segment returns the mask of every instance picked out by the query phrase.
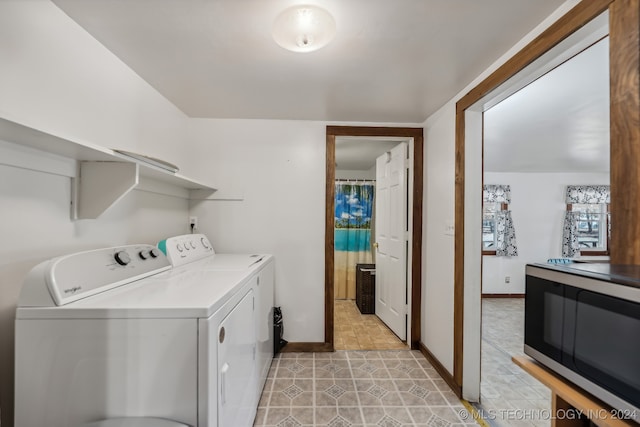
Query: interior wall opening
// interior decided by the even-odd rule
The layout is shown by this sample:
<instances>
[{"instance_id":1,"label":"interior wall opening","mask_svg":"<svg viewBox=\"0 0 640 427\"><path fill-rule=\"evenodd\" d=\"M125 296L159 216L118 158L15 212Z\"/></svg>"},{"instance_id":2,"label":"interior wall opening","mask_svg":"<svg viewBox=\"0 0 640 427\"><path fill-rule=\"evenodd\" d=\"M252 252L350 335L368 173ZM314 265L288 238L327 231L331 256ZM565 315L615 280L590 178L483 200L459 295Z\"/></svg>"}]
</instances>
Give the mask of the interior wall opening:
<instances>
[{"instance_id":1,"label":"interior wall opening","mask_svg":"<svg viewBox=\"0 0 640 427\"><path fill-rule=\"evenodd\" d=\"M512 280L525 277L511 273L503 273L495 265L490 267L483 259L483 234L484 221L480 220L483 214L483 186L478 184L502 184L494 180L506 179L506 175L499 176L485 171L487 166L494 167L493 159L484 152L486 118L494 107L500 110L500 105L520 90L544 81L542 77L604 38L608 33L608 14L602 8L594 19L579 23L585 17L576 13L574 30L555 42L549 41L548 51L540 50L527 66L516 64L521 57L495 72L505 77L502 84L495 84L497 77L491 76L459 101L457 107L457 145L462 157L457 163L457 175L462 177L456 183L456 229L462 228L463 233L456 236L456 294L455 333L456 351L454 355L454 378L462 387L462 396L473 403L481 401L481 354L482 294L500 293L509 294L506 290L513 289ZM525 164L517 164L518 157L508 153L517 143L512 135L496 151L504 156L497 162L510 167L525 169L533 159L541 157L535 155L542 147L539 140L525 145ZM499 292L489 292L484 281L492 274L507 282ZM551 151L548 157L562 158L556 140ZM499 201L497 210L510 210L508 201ZM551 238L547 236L546 248L549 254L543 261L551 257ZM530 54L525 48L519 55L526 56ZM536 200L528 194L520 199ZM578 155L584 155L586 150L578 150ZM509 107L508 113L519 114ZM567 152L576 154L575 147ZM513 171L497 173L518 173Z\"/></svg>"},{"instance_id":2,"label":"interior wall opening","mask_svg":"<svg viewBox=\"0 0 640 427\"><path fill-rule=\"evenodd\" d=\"M413 146L413 140L399 137L337 137L335 148L336 167L334 233L334 289L335 303L334 325L335 349L340 350L373 350L406 349L408 315L406 311L410 296L408 289L408 241L403 240L410 238L408 214L388 216L390 200L384 195L390 188L384 176L389 157L401 151L402 176L397 176L396 183L404 193L405 209L411 198L409 180L412 170L409 147ZM377 257L384 248L385 228L401 230L403 242L399 249L402 265L394 269L383 253ZM391 295L380 298L384 292Z\"/></svg>"},{"instance_id":3,"label":"interior wall opening","mask_svg":"<svg viewBox=\"0 0 640 427\"><path fill-rule=\"evenodd\" d=\"M418 348L420 333L420 303L422 228L422 181L423 143L422 128L380 128L329 126L327 132L326 217L325 250L325 345L337 349L391 349Z\"/></svg>"},{"instance_id":4,"label":"interior wall opening","mask_svg":"<svg viewBox=\"0 0 640 427\"><path fill-rule=\"evenodd\" d=\"M570 188L609 187L609 57L608 38L604 37L497 104L483 112L483 144L482 285L481 372L480 403L484 409L498 414L510 404L516 407L525 401L550 411L551 396L548 389L511 362L511 356L524 356L524 301L526 264L552 262L607 262L607 204L567 215L566 196ZM578 252L571 250L564 242L570 228L577 231ZM515 391L510 385L519 384Z\"/></svg>"}]
</instances>

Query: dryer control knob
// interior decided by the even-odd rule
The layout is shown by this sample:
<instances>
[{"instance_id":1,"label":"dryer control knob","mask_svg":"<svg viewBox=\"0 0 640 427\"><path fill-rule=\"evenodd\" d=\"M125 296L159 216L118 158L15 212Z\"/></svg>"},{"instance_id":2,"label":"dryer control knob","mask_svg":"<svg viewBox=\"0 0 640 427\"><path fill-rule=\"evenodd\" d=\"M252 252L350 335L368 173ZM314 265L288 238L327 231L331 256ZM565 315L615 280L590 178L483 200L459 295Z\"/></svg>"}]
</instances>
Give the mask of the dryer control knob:
<instances>
[{"instance_id":1,"label":"dryer control knob","mask_svg":"<svg viewBox=\"0 0 640 427\"><path fill-rule=\"evenodd\" d=\"M201 244L202 244L204 248L209 249L209 247L207 243L205 238L203 236L201 239Z\"/></svg>"},{"instance_id":2,"label":"dryer control knob","mask_svg":"<svg viewBox=\"0 0 640 427\"><path fill-rule=\"evenodd\" d=\"M190 245L192 249L196 249L196 246L194 242L192 241L191 240Z\"/></svg>"},{"instance_id":3,"label":"dryer control knob","mask_svg":"<svg viewBox=\"0 0 640 427\"><path fill-rule=\"evenodd\" d=\"M181 244L177 244L176 247L176 248L178 251L179 252L183 252L183 248Z\"/></svg>"},{"instance_id":4,"label":"dryer control knob","mask_svg":"<svg viewBox=\"0 0 640 427\"><path fill-rule=\"evenodd\" d=\"M131 259L129 255L126 251L120 251L115 253L114 257L117 263L123 266L125 266L131 262Z\"/></svg>"},{"instance_id":5,"label":"dryer control knob","mask_svg":"<svg viewBox=\"0 0 640 427\"><path fill-rule=\"evenodd\" d=\"M143 260L145 260L149 258L150 256L150 252L146 250L141 250L139 253L139 257Z\"/></svg>"},{"instance_id":6,"label":"dryer control knob","mask_svg":"<svg viewBox=\"0 0 640 427\"><path fill-rule=\"evenodd\" d=\"M154 248L150 250L149 253L151 257L152 258L156 258L160 256L160 251L156 248Z\"/></svg>"}]
</instances>

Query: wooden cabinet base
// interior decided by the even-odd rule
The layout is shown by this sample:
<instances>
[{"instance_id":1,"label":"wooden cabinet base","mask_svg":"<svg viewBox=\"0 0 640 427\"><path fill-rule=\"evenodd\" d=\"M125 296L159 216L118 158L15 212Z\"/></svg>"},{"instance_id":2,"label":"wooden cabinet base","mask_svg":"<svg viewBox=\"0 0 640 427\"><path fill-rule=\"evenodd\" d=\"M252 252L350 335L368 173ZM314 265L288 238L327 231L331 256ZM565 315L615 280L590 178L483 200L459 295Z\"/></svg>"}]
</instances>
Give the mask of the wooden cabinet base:
<instances>
[{"instance_id":1,"label":"wooden cabinet base","mask_svg":"<svg viewBox=\"0 0 640 427\"><path fill-rule=\"evenodd\" d=\"M601 427L639 426L635 421L618 419L614 415L616 411L604 404L587 393L541 365L529 357L523 356L513 356L513 362L553 391L552 392L551 412L552 418L551 423L552 427L576 427L589 426L594 424Z\"/></svg>"}]
</instances>

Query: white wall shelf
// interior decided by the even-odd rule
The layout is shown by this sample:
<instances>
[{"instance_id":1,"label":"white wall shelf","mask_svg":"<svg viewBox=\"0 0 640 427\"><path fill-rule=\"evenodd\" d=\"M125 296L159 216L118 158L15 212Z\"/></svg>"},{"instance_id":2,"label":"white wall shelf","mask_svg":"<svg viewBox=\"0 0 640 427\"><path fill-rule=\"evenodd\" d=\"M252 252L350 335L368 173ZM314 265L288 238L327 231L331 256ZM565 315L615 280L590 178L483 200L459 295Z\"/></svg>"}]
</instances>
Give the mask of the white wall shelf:
<instances>
[{"instance_id":1,"label":"white wall shelf","mask_svg":"<svg viewBox=\"0 0 640 427\"><path fill-rule=\"evenodd\" d=\"M104 147L88 143L71 141L0 117L0 138L1 164L66 176L73 178L74 188L72 195L73 212L71 216L75 219L95 219L133 189L189 199L202 199L212 195L217 189L189 178L178 173L174 173L146 162L126 156ZM75 163L75 167L70 166L70 162Z\"/></svg>"}]
</instances>

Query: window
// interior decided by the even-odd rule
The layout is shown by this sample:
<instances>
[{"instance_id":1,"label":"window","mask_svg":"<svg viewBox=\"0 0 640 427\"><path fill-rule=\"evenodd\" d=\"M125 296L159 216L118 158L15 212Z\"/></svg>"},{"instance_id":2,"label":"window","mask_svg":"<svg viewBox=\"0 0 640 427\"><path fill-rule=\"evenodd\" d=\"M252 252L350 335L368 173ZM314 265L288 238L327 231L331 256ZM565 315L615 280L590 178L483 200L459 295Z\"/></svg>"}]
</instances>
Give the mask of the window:
<instances>
[{"instance_id":1,"label":"window","mask_svg":"<svg viewBox=\"0 0 640 427\"><path fill-rule=\"evenodd\" d=\"M573 211L577 227L577 239L581 255L599 255L608 254L608 208L606 203L576 203L567 205L567 211Z\"/></svg>"},{"instance_id":2,"label":"window","mask_svg":"<svg viewBox=\"0 0 640 427\"><path fill-rule=\"evenodd\" d=\"M483 202L482 243L482 250L484 255L495 255L497 246L497 222L498 212L508 210L508 204L495 202Z\"/></svg>"},{"instance_id":3,"label":"window","mask_svg":"<svg viewBox=\"0 0 640 427\"><path fill-rule=\"evenodd\" d=\"M511 213L508 209L511 198L511 191L509 185L483 185L483 207L482 230L482 254L485 255L508 256L508 257L517 256L517 247L514 228Z\"/></svg>"},{"instance_id":4,"label":"window","mask_svg":"<svg viewBox=\"0 0 640 427\"><path fill-rule=\"evenodd\" d=\"M608 241L610 226L608 206L610 202L610 187L606 185L583 185L579 186L567 186L565 201L567 207L563 229L562 242L562 256L568 258L581 255L608 255Z\"/></svg>"}]
</instances>

